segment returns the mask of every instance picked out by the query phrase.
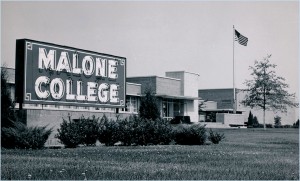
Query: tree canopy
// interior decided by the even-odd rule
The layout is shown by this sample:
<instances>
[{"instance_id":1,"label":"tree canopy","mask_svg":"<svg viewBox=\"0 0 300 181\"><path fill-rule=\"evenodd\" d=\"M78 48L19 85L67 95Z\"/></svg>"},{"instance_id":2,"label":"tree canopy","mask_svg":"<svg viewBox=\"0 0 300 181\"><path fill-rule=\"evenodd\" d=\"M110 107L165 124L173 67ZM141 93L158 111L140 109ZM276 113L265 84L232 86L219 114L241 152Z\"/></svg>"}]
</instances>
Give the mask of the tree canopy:
<instances>
[{"instance_id":1,"label":"tree canopy","mask_svg":"<svg viewBox=\"0 0 300 181\"><path fill-rule=\"evenodd\" d=\"M14 122L16 118L13 110L14 106L14 104L11 98L11 94L10 94L8 82L7 83L8 75L6 70L7 69L2 67L1 70L1 128L4 127L9 127L13 125L13 120Z\"/></svg>"},{"instance_id":2,"label":"tree canopy","mask_svg":"<svg viewBox=\"0 0 300 181\"><path fill-rule=\"evenodd\" d=\"M139 110L140 117L143 118L155 120L155 119L160 118L160 111L158 103L153 91L152 90L150 87L147 87L144 92L145 95L141 98L141 102Z\"/></svg>"},{"instance_id":3,"label":"tree canopy","mask_svg":"<svg viewBox=\"0 0 300 181\"><path fill-rule=\"evenodd\" d=\"M259 61L255 61L254 66L250 66L249 68L252 72L253 80L246 80L245 84L248 88L243 91L247 91L247 93L244 99L241 103L252 108L257 107L263 109L265 115L265 110L278 110L283 112L287 112L287 106L292 107L298 107L298 103L295 102L295 94L290 94L286 89L290 86L284 82L285 78L276 75L275 69L277 65L270 63L271 54ZM265 116L264 117L264 129L265 127Z\"/></svg>"}]
</instances>

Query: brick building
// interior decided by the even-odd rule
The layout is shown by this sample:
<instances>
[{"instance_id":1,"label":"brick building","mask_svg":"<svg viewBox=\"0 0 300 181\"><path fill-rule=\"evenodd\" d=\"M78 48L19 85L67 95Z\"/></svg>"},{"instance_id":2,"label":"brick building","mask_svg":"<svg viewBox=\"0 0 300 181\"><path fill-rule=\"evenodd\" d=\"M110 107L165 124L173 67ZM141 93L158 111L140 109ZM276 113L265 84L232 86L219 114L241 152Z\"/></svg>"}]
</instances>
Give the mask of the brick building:
<instances>
[{"instance_id":1,"label":"brick building","mask_svg":"<svg viewBox=\"0 0 300 181\"><path fill-rule=\"evenodd\" d=\"M200 89L198 92L199 97L200 97L205 101L212 101L215 103L215 107L208 106L208 111L232 113L233 109L233 91L232 87L227 89ZM266 124L274 124L274 117L279 115L282 119L282 123L283 125L287 124L291 125L296 122L297 118L298 120L297 108L293 108L289 107L288 108L286 113L278 111L266 111ZM241 89L236 89L237 111L238 114L244 114L244 121L247 122L247 120L250 110L254 116L257 116L259 122L262 123L263 121L263 110L258 108L254 108L252 109L249 107L245 107L241 102L244 98L247 93L240 90ZM200 115L200 119L204 120L205 118L204 117Z\"/></svg>"}]
</instances>

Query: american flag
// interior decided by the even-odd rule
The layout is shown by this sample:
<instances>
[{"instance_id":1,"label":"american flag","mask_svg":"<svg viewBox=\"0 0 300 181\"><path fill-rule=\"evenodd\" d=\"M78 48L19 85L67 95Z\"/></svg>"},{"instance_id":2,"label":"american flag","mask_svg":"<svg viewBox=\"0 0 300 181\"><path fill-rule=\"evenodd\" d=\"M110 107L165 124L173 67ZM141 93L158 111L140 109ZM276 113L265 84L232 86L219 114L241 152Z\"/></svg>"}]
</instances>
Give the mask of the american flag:
<instances>
[{"instance_id":1,"label":"american flag","mask_svg":"<svg viewBox=\"0 0 300 181\"><path fill-rule=\"evenodd\" d=\"M236 41L240 42L238 43L245 46L247 46L248 38L239 33L236 29L235 31L235 41Z\"/></svg>"}]
</instances>

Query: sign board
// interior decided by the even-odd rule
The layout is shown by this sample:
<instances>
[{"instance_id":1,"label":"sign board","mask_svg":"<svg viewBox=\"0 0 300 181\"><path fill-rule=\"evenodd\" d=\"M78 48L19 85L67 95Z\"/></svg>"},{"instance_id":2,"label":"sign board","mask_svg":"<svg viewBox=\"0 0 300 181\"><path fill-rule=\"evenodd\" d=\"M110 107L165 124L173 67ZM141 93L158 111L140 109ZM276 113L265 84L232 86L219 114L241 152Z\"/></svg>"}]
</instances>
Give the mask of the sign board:
<instances>
[{"instance_id":1,"label":"sign board","mask_svg":"<svg viewBox=\"0 0 300 181\"><path fill-rule=\"evenodd\" d=\"M126 85L125 81L126 77L126 58L117 56L110 55L64 46L25 39L16 40L16 97L16 101L20 103L31 104L52 104L59 105L82 106L107 107L124 107L126 94Z\"/></svg>"}]
</instances>

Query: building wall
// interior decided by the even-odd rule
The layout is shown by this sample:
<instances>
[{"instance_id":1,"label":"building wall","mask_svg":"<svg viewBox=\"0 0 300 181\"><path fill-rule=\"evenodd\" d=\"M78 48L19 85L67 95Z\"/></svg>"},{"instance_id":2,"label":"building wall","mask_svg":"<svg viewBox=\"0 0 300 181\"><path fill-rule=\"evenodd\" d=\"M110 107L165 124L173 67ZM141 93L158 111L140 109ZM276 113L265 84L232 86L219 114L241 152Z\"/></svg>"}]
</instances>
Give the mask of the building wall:
<instances>
[{"instance_id":1,"label":"building wall","mask_svg":"<svg viewBox=\"0 0 300 181\"><path fill-rule=\"evenodd\" d=\"M184 72L184 96L198 97L199 77L199 75L194 73Z\"/></svg>"},{"instance_id":2,"label":"building wall","mask_svg":"<svg viewBox=\"0 0 300 181\"><path fill-rule=\"evenodd\" d=\"M233 109L233 89L202 89L204 90L199 90L199 97L200 97L204 100L212 101L216 101L217 103L217 108L220 109ZM266 111L266 124L274 124L274 117L278 115L282 118L282 124L291 124L295 123L298 118L298 115L297 108L293 108L289 107L286 114L279 111ZM243 114L247 120L250 110L254 116L257 116L259 123L263 124L263 110L258 108L254 108L252 109L249 107L244 106L241 102L244 98L247 93L242 91L238 89L236 89L237 104L237 110L239 111L243 111Z\"/></svg>"},{"instance_id":3,"label":"building wall","mask_svg":"<svg viewBox=\"0 0 300 181\"><path fill-rule=\"evenodd\" d=\"M197 92L199 93L198 95L201 99L210 101L214 101L217 102L217 108L220 109L233 109L233 89L205 89L201 90L201 89Z\"/></svg>"},{"instance_id":4,"label":"building wall","mask_svg":"<svg viewBox=\"0 0 300 181\"><path fill-rule=\"evenodd\" d=\"M245 120L246 122L245 115L241 114L235 114L221 113L217 113L216 116L216 122L218 123L222 123L226 125L244 125Z\"/></svg>"},{"instance_id":5,"label":"building wall","mask_svg":"<svg viewBox=\"0 0 300 181\"><path fill-rule=\"evenodd\" d=\"M181 87L180 82L181 84L180 80L176 79L169 78L163 77L156 77L156 92L157 94L168 95L177 96L181 95L180 90Z\"/></svg>"},{"instance_id":6,"label":"building wall","mask_svg":"<svg viewBox=\"0 0 300 181\"><path fill-rule=\"evenodd\" d=\"M180 95L184 95L184 90L185 92L184 85L184 74L181 70L180 72L167 72L165 73L166 77L170 77L175 78L181 80L180 83Z\"/></svg>"},{"instance_id":7,"label":"building wall","mask_svg":"<svg viewBox=\"0 0 300 181\"><path fill-rule=\"evenodd\" d=\"M132 77L126 78L126 81L129 82L139 84L141 84L141 93L143 94L145 91L147 87L152 87L150 88L154 90L155 92L156 88L156 77L155 76L151 76L147 77Z\"/></svg>"},{"instance_id":8,"label":"building wall","mask_svg":"<svg viewBox=\"0 0 300 181\"><path fill-rule=\"evenodd\" d=\"M173 72L166 72L166 76L174 78L180 79L181 83L181 89L180 89L182 97L183 96L198 97L198 88L199 76L198 74L182 71L175 71ZM197 99L193 100L186 100L185 103L186 109L185 114L186 116L190 116L192 122L198 122L199 120L198 109L198 105L199 103Z\"/></svg>"},{"instance_id":9,"label":"building wall","mask_svg":"<svg viewBox=\"0 0 300 181\"><path fill-rule=\"evenodd\" d=\"M199 75L195 73L193 73L182 71L176 71L172 72L166 72L166 76L178 79L182 80L181 81L181 95L185 96L198 97L198 91Z\"/></svg>"},{"instance_id":10,"label":"building wall","mask_svg":"<svg viewBox=\"0 0 300 181\"><path fill-rule=\"evenodd\" d=\"M138 84L126 82L126 95L141 95L141 84Z\"/></svg>"},{"instance_id":11,"label":"building wall","mask_svg":"<svg viewBox=\"0 0 300 181\"><path fill-rule=\"evenodd\" d=\"M142 95L148 86L149 87L157 94L170 95L181 95L180 92L180 80L172 78L166 77L150 76L148 77L133 77L127 78L127 81L130 82L134 83L141 84L141 89Z\"/></svg>"},{"instance_id":12,"label":"building wall","mask_svg":"<svg viewBox=\"0 0 300 181\"><path fill-rule=\"evenodd\" d=\"M184 116L190 116L191 122L197 122L199 121L198 108L198 101L196 100L186 100L185 103L185 112Z\"/></svg>"}]
</instances>

